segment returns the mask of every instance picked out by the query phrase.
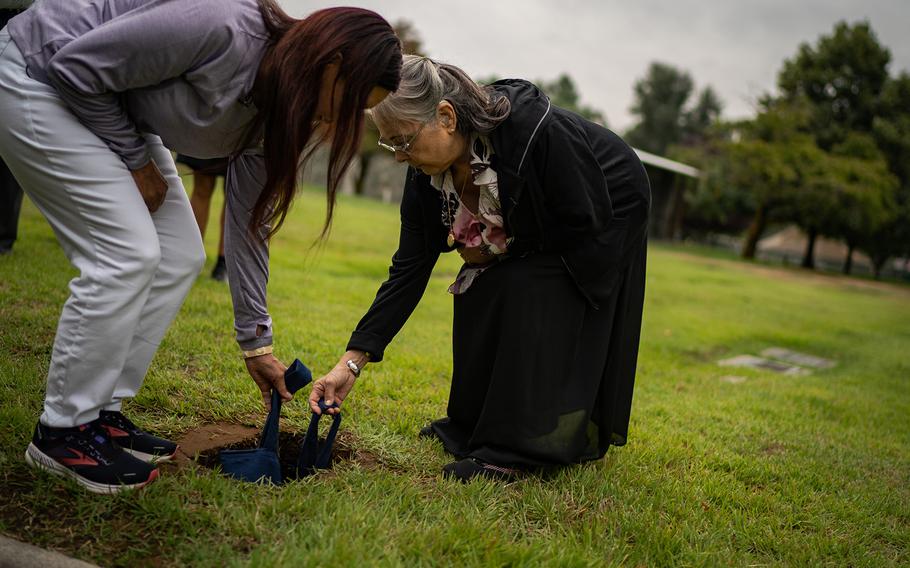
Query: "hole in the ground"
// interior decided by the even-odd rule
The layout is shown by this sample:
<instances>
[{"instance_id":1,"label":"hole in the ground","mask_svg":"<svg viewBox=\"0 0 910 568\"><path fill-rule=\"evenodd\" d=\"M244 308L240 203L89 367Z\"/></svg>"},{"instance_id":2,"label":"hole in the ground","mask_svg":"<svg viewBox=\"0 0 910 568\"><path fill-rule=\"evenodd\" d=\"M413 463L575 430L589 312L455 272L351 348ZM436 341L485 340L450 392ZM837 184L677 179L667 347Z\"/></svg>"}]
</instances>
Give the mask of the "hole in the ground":
<instances>
[{"instance_id":1,"label":"hole in the ground","mask_svg":"<svg viewBox=\"0 0 910 568\"><path fill-rule=\"evenodd\" d=\"M177 466L184 466L194 462L205 467L214 469L219 466L219 451L224 450L252 449L258 447L260 429L240 425L219 423L207 425L188 432L178 441L182 455L178 455ZM349 432L341 431L337 436L333 447L332 460L333 465L344 462L357 464L364 469L377 469L380 465L380 460L374 453L361 448L355 436ZM286 478L294 477L300 449L305 436L305 432L279 432L279 459L282 469L282 475Z\"/></svg>"}]
</instances>

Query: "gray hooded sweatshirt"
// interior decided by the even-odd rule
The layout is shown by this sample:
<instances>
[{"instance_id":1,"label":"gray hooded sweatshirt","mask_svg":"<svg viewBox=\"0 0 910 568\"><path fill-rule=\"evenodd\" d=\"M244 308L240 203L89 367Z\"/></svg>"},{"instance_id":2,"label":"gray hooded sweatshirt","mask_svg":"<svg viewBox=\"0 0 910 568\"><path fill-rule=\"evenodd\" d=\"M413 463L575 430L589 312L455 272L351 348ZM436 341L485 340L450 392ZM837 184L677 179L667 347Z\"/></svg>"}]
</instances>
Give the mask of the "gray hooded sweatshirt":
<instances>
[{"instance_id":1,"label":"gray hooded sweatshirt","mask_svg":"<svg viewBox=\"0 0 910 568\"><path fill-rule=\"evenodd\" d=\"M9 21L8 31L25 58L30 77L53 86L83 124L106 143L132 171L146 165L151 158L141 133L156 134L170 150L198 158L226 157L244 150L231 161L227 178L227 207L225 246L235 314L236 339L245 350L272 344L271 321L266 306L266 286L268 278L268 244L248 234L249 215L265 180L261 148L240 149L241 140L256 111L249 96L269 39L256 0L38 0L32 7ZM257 337L257 326L263 326L266 331Z\"/></svg>"}]
</instances>

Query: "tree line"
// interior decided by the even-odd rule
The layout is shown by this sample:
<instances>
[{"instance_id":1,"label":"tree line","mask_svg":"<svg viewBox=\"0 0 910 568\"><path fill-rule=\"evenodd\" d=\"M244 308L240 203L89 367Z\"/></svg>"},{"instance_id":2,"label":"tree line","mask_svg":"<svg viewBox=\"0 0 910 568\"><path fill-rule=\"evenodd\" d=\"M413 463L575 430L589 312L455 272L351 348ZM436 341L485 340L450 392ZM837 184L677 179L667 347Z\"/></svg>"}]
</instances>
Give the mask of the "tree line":
<instances>
[{"instance_id":1,"label":"tree line","mask_svg":"<svg viewBox=\"0 0 910 568\"><path fill-rule=\"evenodd\" d=\"M815 242L819 235L842 240L848 247L842 270L850 274L855 249L868 254L877 278L889 258L910 256L910 75L905 71L893 76L887 71L892 57L867 22L849 24L843 21L814 44L802 44L795 55L784 61L777 78L778 93L761 97L755 118L733 122L716 120L689 141L680 136L663 142L669 155L702 168L703 175L694 191L687 195L687 226L697 231L745 232L742 256L754 258L758 241L770 224L794 223L809 236L801 265L813 269ZM655 119L642 115L642 121L629 134L655 132L649 125ZM645 137L629 139L646 150L649 142ZM680 80L662 79L661 84L678 84ZM677 114L680 125L692 119ZM650 73L650 81L661 77Z\"/></svg>"}]
</instances>

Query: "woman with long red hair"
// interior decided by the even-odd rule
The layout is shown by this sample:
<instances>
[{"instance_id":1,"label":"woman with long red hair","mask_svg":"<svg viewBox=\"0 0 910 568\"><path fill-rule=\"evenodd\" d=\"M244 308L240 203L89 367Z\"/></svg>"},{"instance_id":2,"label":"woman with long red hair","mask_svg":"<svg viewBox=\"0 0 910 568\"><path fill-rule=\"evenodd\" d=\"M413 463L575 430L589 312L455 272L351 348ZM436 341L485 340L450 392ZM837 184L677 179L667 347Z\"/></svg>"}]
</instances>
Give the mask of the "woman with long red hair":
<instances>
[{"instance_id":1,"label":"woman with long red hair","mask_svg":"<svg viewBox=\"0 0 910 568\"><path fill-rule=\"evenodd\" d=\"M121 413L122 402L138 392L160 341L187 294L205 258L201 239L170 150L199 158L231 157L227 180L226 249L238 340L250 373L267 400L272 387L289 399L283 380L284 365L271 355L271 321L264 300L268 269L267 239L283 222L294 196L298 171L321 143L330 145L326 229L331 220L336 189L359 144L364 111L397 88L402 57L400 42L387 22L372 11L354 8L327 8L300 20L289 17L273 0L45 0L14 18L0 35L0 156L51 225L72 264L78 269L59 322L48 373L45 405L25 457L35 467L72 478L91 491L109 493L143 486L158 477L155 463L174 456L176 445L141 430Z\"/></svg>"}]
</instances>

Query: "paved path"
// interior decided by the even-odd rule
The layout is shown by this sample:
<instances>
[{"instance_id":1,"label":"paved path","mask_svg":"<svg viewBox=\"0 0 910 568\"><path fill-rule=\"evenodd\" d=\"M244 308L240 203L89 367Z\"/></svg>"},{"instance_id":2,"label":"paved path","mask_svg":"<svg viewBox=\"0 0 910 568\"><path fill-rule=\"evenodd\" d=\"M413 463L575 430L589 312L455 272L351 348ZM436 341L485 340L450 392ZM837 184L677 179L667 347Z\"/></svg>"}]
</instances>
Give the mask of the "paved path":
<instances>
[{"instance_id":1,"label":"paved path","mask_svg":"<svg viewBox=\"0 0 910 568\"><path fill-rule=\"evenodd\" d=\"M95 565L68 557L62 554L50 551L25 543L0 535L0 568L99 568Z\"/></svg>"}]
</instances>

